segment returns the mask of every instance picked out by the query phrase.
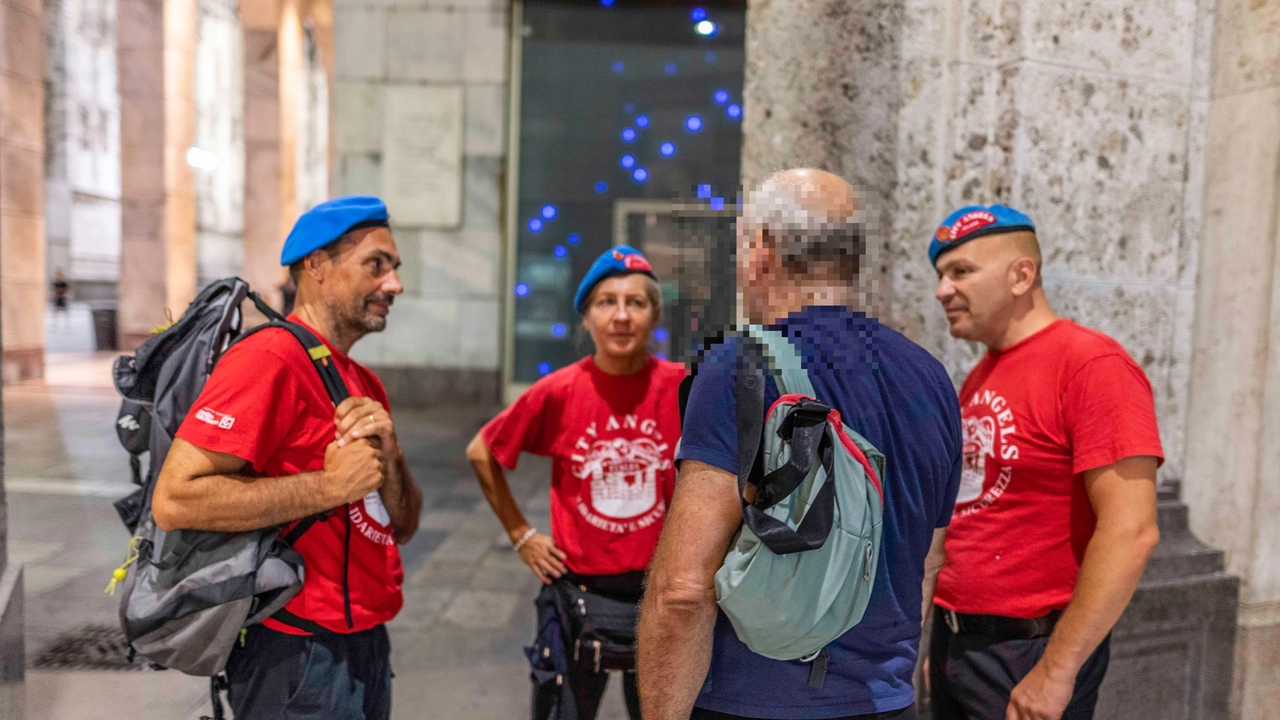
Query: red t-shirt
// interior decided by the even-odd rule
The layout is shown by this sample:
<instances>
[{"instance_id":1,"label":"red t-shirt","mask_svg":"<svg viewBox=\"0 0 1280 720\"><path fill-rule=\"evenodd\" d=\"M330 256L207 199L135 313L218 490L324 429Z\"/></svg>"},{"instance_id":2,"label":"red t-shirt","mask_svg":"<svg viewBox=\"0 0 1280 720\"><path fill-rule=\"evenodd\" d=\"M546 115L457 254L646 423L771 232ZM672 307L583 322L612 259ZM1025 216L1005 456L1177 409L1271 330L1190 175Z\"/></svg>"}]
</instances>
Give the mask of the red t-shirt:
<instances>
[{"instance_id":1,"label":"red t-shirt","mask_svg":"<svg viewBox=\"0 0 1280 720\"><path fill-rule=\"evenodd\" d=\"M485 426L482 437L499 464L513 470L521 451L552 457L551 527L554 544L566 553L568 568L579 575L606 575L646 569L651 559L674 491L674 449L680 433L677 389L686 372L682 364L652 358L646 367L635 375L615 376L603 373L589 356L536 382L514 403Z\"/></svg>"},{"instance_id":2,"label":"red t-shirt","mask_svg":"<svg viewBox=\"0 0 1280 720\"><path fill-rule=\"evenodd\" d=\"M301 344L286 330L262 330L231 347L219 361L176 436L207 450L234 455L249 462L254 474L276 477L323 469L325 448L335 439L334 406L317 371ZM294 545L305 561L304 588L284 608L290 612L340 634L365 630L392 619L401 608L403 571L389 517L377 492L335 510L327 520L314 524ZM338 351L313 329L331 350L331 358L352 396L371 397L389 409L386 392L376 375ZM269 619L263 624L294 635L307 633ZM350 621L344 608L349 594ZM289 320L302 324L295 315Z\"/></svg>"},{"instance_id":3,"label":"red t-shirt","mask_svg":"<svg viewBox=\"0 0 1280 720\"><path fill-rule=\"evenodd\" d=\"M939 577L935 599L938 605L958 612L1028 618L1066 607L1073 594L1081 561L1097 520L1084 488L1083 473L1136 455L1163 458L1150 384L1141 369L1117 342L1103 334L1063 319L1007 349L989 352L970 373L961 390L964 454L960 489L946 538L946 562Z\"/></svg>"}]
</instances>

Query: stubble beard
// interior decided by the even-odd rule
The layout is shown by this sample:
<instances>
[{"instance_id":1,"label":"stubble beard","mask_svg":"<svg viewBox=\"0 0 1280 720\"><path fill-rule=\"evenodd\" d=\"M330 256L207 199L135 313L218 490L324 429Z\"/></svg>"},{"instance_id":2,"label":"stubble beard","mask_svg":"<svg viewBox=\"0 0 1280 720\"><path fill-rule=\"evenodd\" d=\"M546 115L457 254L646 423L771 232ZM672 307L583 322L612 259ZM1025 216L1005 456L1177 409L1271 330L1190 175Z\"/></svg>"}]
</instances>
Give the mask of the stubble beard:
<instances>
[{"instance_id":1,"label":"stubble beard","mask_svg":"<svg viewBox=\"0 0 1280 720\"><path fill-rule=\"evenodd\" d=\"M374 302L386 302L389 306L393 301L393 296L381 293L374 293L354 299L351 303L332 303L329 309L338 333L350 339L352 343L368 333L384 331L387 323L386 317L373 310L370 305Z\"/></svg>"}]
</instances>

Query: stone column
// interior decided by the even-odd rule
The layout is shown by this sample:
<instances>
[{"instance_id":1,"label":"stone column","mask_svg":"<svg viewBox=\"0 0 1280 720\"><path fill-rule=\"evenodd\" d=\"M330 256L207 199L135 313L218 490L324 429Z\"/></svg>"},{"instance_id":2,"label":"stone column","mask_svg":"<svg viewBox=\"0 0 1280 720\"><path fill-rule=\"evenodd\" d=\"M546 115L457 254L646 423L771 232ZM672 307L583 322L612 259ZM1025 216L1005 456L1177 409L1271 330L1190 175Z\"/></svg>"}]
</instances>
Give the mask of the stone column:
<instances>
[{"instance_id":1,"label":"stone column","mask_svg":"<svg viewBox=\"0 0 1280 720\"><path fill-rule=\"evenodd\" d=\"M43 376L44 316L48 294L46 289L43 173L44 139L43 88L44 58L43 9L40 0L0 0L0 239L0 296L2 300L3 379L8 383Z\"/></svg>"},{"instance_id":2,"label":"stone column","mask_svg":"<svg viewBox=\"0 0 1280 720\"><path fill-rule=\"evenodd\" d=\"M43 87L44 55L43 10L40 0L0 0L0 339L0 362L3 366L0 385L43 375L43 317L45 309L43 199ZM8 563L6 533L6 497L0 488L0 720L20 720L24 709L23 680L24 672L22 567ZM0 406L0 474L3 470L3 414Z\"/></svg>"},{"instance_id":3,"label":"stone column","mask_svg":"<svg viewBox=\"0 0 1280 720\"><path fill-rule=\"evenodd\" d=\"M154 326L166 323L166 309L176 320L196 294L195 204L194 176L186 156L194 141L196 110L194 87L197 6L195 0L120 0L118 12L118 50L121 103L122 231L118 324L122 349L134 347L146 338Z\"/></svg>"},{"instance_id":4,"label":"stone column","mask_svg":"<svg viewBox=\"0 0 1280 720\"><path fill-rule=\"evenodd\" d=\"M244 116L245 154L243 265L241 276L273 306L280 307L279 285L285 277L279 266L280 249L285 235L281 234L281 139L279 34L280 8L277 2L255 2L242 2L241 17L244 30L245 104Z\"/></svg>"},{"instance_id":5,"label":"stone column","mask_svg":"<svg viewBox=\"0 0 1280 720\"><path fill-rule=\"evenodd\" d=\"M1274 519L1280 512L1280 252L1280 42L1280 4L1221 0L1217 9L1217 33L1209 111L1209 126L1204 197L1204 232L1201 247L1187 441L1186 499L1191 507L1191 525L1205 540L1226 550L1227 568L1241 576L1242 586L1232 718L1251 720L1274 717L1280 702L1280 546L1280 528Z\"/></svg>"},{"instance_id":6,"label":"stone column","mask_svg":"<svg viewBox=\"0 0 1280 720\"><path fill-rule=\"evenodd\" d=\"M1219 459L1199 458L1183 448L1191 377L1191 338L1205 181L1204 145L1208 111L1215 1L1211 0L1112 0L1067 6L1053 0L791 0L748 1L743 164L744 184L754 183L772 169L811 164L843 174L866 190L881 241L870 249L871 310L942 359L958 384L983 351L979 346L952 340L933 295L936 279L925 253L936 223L962 204L1002 202L1020 208L1035 220L1045 257L1044 276L1050 303L1059 314L1112 335L1142 365L1153 386L1166 458L1161 479L1176 480L1186 467L1193 518L1201 501L1189 465L1198 462L1204 486L1228 487ZM1130 611L1118 626L1100 717L1126 717L1149 710L1159 717L1214 718L1225 714L1234 579L1219 572L1221 560L1182 530L1175 486L1165 485L1160 506L1166 537ZM1276 25L1253 20L1258 36L1247 52L1273 54L1241 74L1266 75L1273 89L1280 65L1274 60ZM1275 199L1273 145L1240 141L1240 151L1262 154L1248 159L1272 184L1250 188L1250 197ZM1250 367L1259 378L1267 366L1240 364L1267 322L1228 330L1236 321L1201 312L1204 322L1224 322L1216 332L1253 334L1221 367ZM1234 246L1220 252L1255 273L1272 266L1273 256L1260 250L1243 258ZM1276 504L1223 507L1220 520L1280 510L1280 490ZM1280 409L1280 403L1215 393L1223 419L1245 400ZM1275 129L1277 111L1261 104L1238 116ZM1251 307L1273 303L1269 280L1242 302ZM1241 428L1225 423L1198 434L1211 444ZM1276 222L1251 215L1252 228L1275 232ZM1254 14L1275 18L1276 10L1263 4ZM1253 554L1260 567L1274 552Z\"/></svg>"}]
</instances>

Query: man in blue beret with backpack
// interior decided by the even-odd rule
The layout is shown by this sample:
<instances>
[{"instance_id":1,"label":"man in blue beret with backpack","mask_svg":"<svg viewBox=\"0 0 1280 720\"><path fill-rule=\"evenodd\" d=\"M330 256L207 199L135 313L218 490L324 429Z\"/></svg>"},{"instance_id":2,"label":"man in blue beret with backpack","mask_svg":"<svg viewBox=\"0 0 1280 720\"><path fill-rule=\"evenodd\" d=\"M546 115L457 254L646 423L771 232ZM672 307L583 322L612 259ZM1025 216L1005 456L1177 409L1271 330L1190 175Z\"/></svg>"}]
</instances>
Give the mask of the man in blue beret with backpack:
<instances>
[{"instance_id":1,"label":"man in blue beret with backpack","mask_svg":"<svg viewBox=\"0 0 1280 720\"><path fill-rule=\"evenodd\" d=\"M952 383L942 365L916 344L860 312L866 291L858 282L866 241L857 195L845 180L820 170L799 169L776 173L747 197L738 228L738 286L751 328L706 350L688 391L674 500L650 570L639 624L638 671L645 720L915 718L913 679L921 630L922 598L934 594L926 584L925 559L950 519L961 471L961 418Z\"/></svg>"},{"instance_id":2,"label":"man in blue beret with backpack","mask_svg":"<svg viewBox=\"0 0 1280 720\"><path fill-rule=\"evenodd\" d=\"M222 355L176 435L155 485L151 513L161 530L250 531L277 526L306 564L302 590L270 618L244 629L226 664L230 700L236 720L310 719L388 720L391 700L390 645L385 625L401 609L403 571L397 545L407 543L417 529L421 497L400 450L385 390L376 375L347 356L353 344L366 333L384 330L394 297L403 291L397 274L400 258L381 199L357 196L332 199L302 214L283 246L282 259L298 288L296 309L287 321L303 327L324 344L306 349L286 328L268 327L236 342ZM335 368L349 396L337 404L315 363Z\"/></svg>"}]
</instances>

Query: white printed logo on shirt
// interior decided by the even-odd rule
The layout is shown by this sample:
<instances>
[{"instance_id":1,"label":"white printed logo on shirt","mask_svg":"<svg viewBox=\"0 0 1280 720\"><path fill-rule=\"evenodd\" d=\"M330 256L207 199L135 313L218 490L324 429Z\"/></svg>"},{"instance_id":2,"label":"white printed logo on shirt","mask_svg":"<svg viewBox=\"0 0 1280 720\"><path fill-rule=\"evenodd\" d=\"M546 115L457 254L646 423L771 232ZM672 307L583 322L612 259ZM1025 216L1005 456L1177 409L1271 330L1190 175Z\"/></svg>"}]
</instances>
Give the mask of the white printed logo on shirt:
<instances>
[{"instance_id":1,"label":"white printed logo on shirt","mask_svg":"<svg viewBox=\"0 0 1280 720\"><path fill-rule=\"evenodd\" d=\"M954 517L964 517L983 510L996 502L1004 493L1012 479L1013 467L1007 462L1018 459L1019 449L1013 441L1016 430L1014 417L1005 398L992 390L984 389L975 394L964 409L962 422L963 450L961 479L954 512ZM994 462L998 470L993 477L988 478L988 457Z\"/></svg>"},{"instance_id":2,"label":"white printed logo on shirt","mask_svg":"<svg viewBox=\"0 0 1280 720\"><path fill-rule=\"evenodd\" d=\"M383 545L391 545L395 543L394 535L390 531L390 517L381 499L379 492L375 490L366 495L360 503L350 503L348 513L353 526L367 539L376 544Z\"/></svg>"},{"instance_id":3,"label":"white printed logo on shirt","mask_svg":"<svg viewBox=\"0 0 1280 720\"><path fill-rule=\"evenodd\" d=\"M601 438L597 423L593 422L573 447L578 452L571 456L574 476L582 480L590 480L577 502L577 510L588 523L600 529L620 534L648 527L664 516L666 508L660 491L661 473L669 469L672 463L664 456L668 448L652 419L639 420L635 415L624 415L621 420L611 415L605 422L604 433L623 432L641 437L617 437Z\"/></svg>"},{"instance_id":4,"label":"white printed logo on shirt","mask_svg":"<svg viewBox=\"0 0 1280 720\"><path fill-rule=\"evenodd\" d=\"M231 429L235 421L235 417L215 411L206 406L199 409L196 414L196 418L208 424L213 425L222 429Z\"/></svg>"}]
</instances>

